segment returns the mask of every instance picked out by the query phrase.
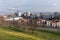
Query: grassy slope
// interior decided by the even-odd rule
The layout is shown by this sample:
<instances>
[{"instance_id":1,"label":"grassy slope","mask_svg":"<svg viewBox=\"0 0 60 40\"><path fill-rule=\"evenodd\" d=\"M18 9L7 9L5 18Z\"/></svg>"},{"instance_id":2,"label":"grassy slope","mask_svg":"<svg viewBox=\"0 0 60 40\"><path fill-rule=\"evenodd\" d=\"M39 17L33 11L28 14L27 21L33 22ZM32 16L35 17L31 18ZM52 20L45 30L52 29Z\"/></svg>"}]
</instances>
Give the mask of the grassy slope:
<instances>
[{"instance_id":1,"label":"grassy slope","mask_svg":"<svg viewBox=\"0 0 60 40\"><path fill-rule=\"evenodd\" d=\"M41 30L37 32L34 32L33 35L31 31L25 31L24 33L34 36L35 36L44 40L60 40L60 35L59 32L53 32L42 30L44 31ZM59 35L57 35L58 33Z\"/></svg>"},{"instance_id":2,"label":"grassy slope","mask_svg":"<svg viewBox=\"0 0 60 40\"><path fill-rule=\"evenodd\" d=\"M0 38L3 38L0 40L4 39L2 40L8 40L6 39L11 40L43 40L41 39L40 38L29 35L19 32L9 31L11 30L5 30L1 28L0 29Z\"/></svg>"},{"instance_id":3,"label":"grassy slope","mask_svg":"<svg viewBox=\"0 0 60 40\"><path fill-rule=\"evenodd\" d=\"M41 30L38 32L34 32L32 35L32 32L28 30L23 31L19 32L10 30L9 29L1 28L0 26L0 40L60 40L60 34L58 35L52 32L45 31L41 31Z\"/></svg>"}]
</instances>

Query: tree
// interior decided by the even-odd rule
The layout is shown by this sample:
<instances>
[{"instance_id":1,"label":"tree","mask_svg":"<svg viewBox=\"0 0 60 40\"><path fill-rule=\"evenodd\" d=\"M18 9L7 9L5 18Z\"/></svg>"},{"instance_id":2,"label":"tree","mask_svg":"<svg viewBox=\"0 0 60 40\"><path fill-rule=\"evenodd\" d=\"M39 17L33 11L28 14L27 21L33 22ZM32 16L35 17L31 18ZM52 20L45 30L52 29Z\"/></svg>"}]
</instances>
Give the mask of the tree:
<instances>
[{"instance_id":1,"label":"tree","mask_svg":"<svg viewBox=\"0 0 60 40\"><path fill-rule=\"evenodd\" d=\"M34 29L34 31L37 31L37 19L38 19L36 15L35 16L31 16L30 19L30 25L32 30L32 34Z\"/></svg>"},{"instance_id":2,"label":"tree","mask_svg":"<svg viewBox=\"0 0 60 40\"><path fill-rule=\"evenodd\" d=\"M10 28L12 24L13 28L18 29L20 29L21 25L20 25L19 21L11 21L10 24Z\"/></svg>"},{"instance_id":3,"label":"tree","mask_svg":"<svg viewBox=\"0 0 60 40\"><path fill-rule=\"evenodd\" d=\"M1 24L5 24L5 21L3 16L0 16L0 22Z\"/></svg>"}]
</instances>

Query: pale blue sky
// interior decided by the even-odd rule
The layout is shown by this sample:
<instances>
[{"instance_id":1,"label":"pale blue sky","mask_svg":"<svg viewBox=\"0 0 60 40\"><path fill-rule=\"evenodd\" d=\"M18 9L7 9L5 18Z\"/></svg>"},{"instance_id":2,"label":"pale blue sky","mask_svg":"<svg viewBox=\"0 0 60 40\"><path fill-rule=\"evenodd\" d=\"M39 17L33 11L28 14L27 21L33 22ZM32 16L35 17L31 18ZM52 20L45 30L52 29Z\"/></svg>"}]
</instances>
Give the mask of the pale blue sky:
<instances>
[{"instance_id":1,"label":"pale blue sky","mask_svg":"<svg viewBox=\"0 0 60 40\"><path fill-rule=\"evenodd\" d=\"M42 12L49 11L60 11L60 0L0 0L0 12L8 10L6 9L9 8L17 8L24 11L44 11Z\"/></svg>"}]
</instances>

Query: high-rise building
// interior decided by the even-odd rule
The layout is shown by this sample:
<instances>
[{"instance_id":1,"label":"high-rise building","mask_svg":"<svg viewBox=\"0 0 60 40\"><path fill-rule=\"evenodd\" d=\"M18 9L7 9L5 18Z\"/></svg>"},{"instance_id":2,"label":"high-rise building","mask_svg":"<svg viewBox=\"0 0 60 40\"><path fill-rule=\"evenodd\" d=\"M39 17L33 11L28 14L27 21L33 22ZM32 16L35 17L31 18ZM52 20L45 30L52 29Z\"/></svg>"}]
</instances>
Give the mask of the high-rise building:
<instances>
[{"instance_id":1,"label":"high-rise building","mask_svg":"<svg viewBox=\"0 0 60 40\"><path fill-rule=\"evenodd\" d=\"M30 16L30 12L28 12L28 16Z\"/></svg>"},{"instance_id":2,"label":"high-rise building","mask_svg":"<svg viewBox=\"0 0 60 40\"><path fill-rule=\"evenodd\" d=\"M21 16L23 14L20 12L19 11L18 16Z\"/></svg>"},{"instance_id":3,"label":"high-rise building","mask_svg":"<svg viewBox=\"0 0 60 40\"><path fill-rule=\"evenodd\" d=\"M19 16L20 15L16 12L15 11L15 16Z\"/></svg>"}]
</instances>

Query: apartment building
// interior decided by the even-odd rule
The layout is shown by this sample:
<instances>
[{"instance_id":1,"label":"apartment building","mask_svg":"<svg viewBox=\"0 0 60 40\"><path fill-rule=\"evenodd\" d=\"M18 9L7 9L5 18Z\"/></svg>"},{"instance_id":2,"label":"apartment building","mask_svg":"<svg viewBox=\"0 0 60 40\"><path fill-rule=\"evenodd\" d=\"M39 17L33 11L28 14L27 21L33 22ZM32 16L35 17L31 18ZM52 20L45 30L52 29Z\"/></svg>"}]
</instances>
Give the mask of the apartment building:
<instances>
[{"instance_id":1,"label":"apartment building","mask_svg":"<svg viewBox=\"0 0 60 40\"><path fill-rule=\"evenodd\" d=\"M51 20L47 20L46 22L46 26L51 27L52 21Z\"/></svg>"},{"instance_id":2,"label":"apartment building","mask_svg":"<svg viewBox=\"0 0 60 40\"><path fill-rule=\"evenodd\" d=\"M41 19L43 20L41 20L41 25L42 27L46 27L46 20Z\"/></svg>"},{"instance_id":3,"label":"apartment building","mask_svg":"<svg viewBox=\"0 0 60 40\"><path fill-rule=\"evenodd\" d=\"M37 25L41 27L41 25L42 19L38 19L37 24Z\"/></svg>"},{"instance_id":4,"label":"apartment building","mask_svg":"<svg viewBox=\"0 0 60 40\"><path fill-rule=\"evenodd\" d=\"M59 28L60 28L60 20L56 23Z\"/></svg>"},{"instance_id":5,"label":"apartment building","mask_svg":"<svg viewBox=\"0 0 60 40\"><path fill-rule=\"evenodd\" d=\"M52 22L52 27L57 27L57 26L56 22Z\"/></svg>"}]
</instances>

